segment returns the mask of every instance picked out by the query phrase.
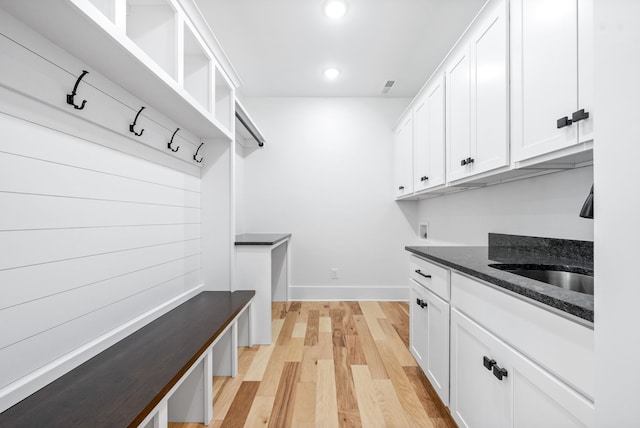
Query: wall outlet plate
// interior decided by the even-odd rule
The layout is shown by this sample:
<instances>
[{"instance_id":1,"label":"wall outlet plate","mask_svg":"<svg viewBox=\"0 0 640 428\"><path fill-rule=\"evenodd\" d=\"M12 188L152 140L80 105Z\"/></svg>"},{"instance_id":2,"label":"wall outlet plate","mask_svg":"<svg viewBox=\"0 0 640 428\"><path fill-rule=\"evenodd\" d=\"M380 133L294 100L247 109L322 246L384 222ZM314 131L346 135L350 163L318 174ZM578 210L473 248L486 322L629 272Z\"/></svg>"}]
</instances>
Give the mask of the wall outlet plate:
<instances>
[{"instance_id":1,"label":"wall outlet plate","mask_svg":"<svg viewBox=\"0 0 640 428\"><path fill-rule=\"evenodd\" d=\"M427 239L428 237L429 227L429 223L427 222L428 223L423 223L419 224L419 237L422 239Z\"/></svg>"}]
</instances>

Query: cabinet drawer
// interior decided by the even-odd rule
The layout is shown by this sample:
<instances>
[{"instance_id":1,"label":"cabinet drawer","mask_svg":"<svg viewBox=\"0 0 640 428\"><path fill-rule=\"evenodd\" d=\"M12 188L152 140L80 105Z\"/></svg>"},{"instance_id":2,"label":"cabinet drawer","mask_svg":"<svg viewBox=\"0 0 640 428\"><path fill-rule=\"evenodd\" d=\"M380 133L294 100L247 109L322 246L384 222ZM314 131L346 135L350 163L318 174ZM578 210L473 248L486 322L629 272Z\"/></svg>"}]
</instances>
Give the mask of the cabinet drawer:
<instances>
[{"instance_id":1,"label":"cabinet drawer","mask_svg":"<svg viewBox=\"0 0 640 428\"><path fill-rule=\"evenodd\" d=\"M415 256L410 256L410 278L414 280L434 293L446 301L449 301L450 297L450 285L449 283L450 271Z\"/></svg>"},{"instance_id":2,"label":"cabinet drawer","mask_svg":"<svg viewBox=\"0 0 640 428\"><path fill-rule=\"evenodd\" d=\"M555 314L486 284L453 272L451 276L451 305L478 323L516 349L576 389L592 399L594 395L594 339L593 330Z\"/></svg>"}]
</instances>

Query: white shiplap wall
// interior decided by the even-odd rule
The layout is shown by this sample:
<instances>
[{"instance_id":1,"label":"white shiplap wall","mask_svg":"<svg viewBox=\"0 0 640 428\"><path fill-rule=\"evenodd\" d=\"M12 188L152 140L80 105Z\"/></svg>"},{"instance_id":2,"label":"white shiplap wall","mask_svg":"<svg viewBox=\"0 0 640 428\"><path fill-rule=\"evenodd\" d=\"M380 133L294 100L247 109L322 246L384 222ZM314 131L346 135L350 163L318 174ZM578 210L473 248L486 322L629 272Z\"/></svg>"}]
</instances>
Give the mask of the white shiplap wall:
<instances>
[{"instance_id":1,"label":"white shiplap wall","mask_svg":"<svg viewBox=\"0 0 640 428\"><path fill-rule=\"evenodd\" d=\"M0 388L4 388L78 348L200 284L200 182L198 178L12 117L0 114L0 128L6 132L0 144L0 285Z\"/></svg>"},{"instance_id":2,"label":"white shiplap wall","mask_svg":"<svg viewBox=\"0 0 640 428\"><path fill-rule=\"evenodd\" d=\"M88 100L86 109L78 112L63 102L76 79L68 70L81 70L87 66L0 11L0 180L0 412L203 289L201 270L201 190L200 167L190 160L199 141L185 129L178 134L180 152L167 152L166 143L177 124L148 107L143 118L144 137L128 135L127 128L135 113L131 107L145 104L92 70L79 98Z\"/></svg>"}]
</instances>

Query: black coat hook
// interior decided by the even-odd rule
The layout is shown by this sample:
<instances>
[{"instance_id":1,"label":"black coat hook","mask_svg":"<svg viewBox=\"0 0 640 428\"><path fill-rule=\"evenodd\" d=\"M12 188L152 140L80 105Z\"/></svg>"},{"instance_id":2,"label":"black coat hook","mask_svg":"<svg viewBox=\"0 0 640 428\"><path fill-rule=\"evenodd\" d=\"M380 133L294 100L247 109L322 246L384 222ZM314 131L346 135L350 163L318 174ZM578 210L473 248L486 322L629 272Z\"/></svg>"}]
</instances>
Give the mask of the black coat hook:
<instances>
[{"instance_id":1,"label":"black coat hook","mask_svg":"<svg viewBox=\"0 0 640 428\"><path fill-rule=\"evenodd\" d=\"M137 136L141 136L143 134L144 130L143 128L139 133L134 130L136 124L139 117L141 113L145 108L146 107L142 106L136 115L134 121L129 127L130 132L131 132Z\"/></svg>"},{"instance_id":2,"label":"black coat hook","mask_svg":"<svg viewBox=\"0 0 640 428\"><path fill-rule=\"evenodd\" d=\"M180 146L178 146L174 149L172 146L173 142L173 140L176 134L180 129L181 128L177 128L174 132L172 136L170 141L167 146L172 152L176 152L179 150Z\"/></svg>"},{"instance_id":3,"label":"black coat hook","mask_svg":"<svg viewBox=\"0 0 640 428\"><path fill-rule=\"evenodd\" d=\"M84 70L83 70L82 74L79 76L76 82L71 94L67 94L67 103L70 105L74 106L74 108L78 110L82 110L85 106L86 102L86 100L82 101L81 105L76 105L74 99L76 95L77 89L80 82L87 73L88 75L88 71Z\"/></svg>"},{"instance_id":4,"label":"black coat hook","mask_svg":"<svg viewBox=\"0 0 640 428\"><path fill-rule=\"evenodd\" d=\"M202 163L203 159L204 159L203 157L198 160L197 157L198 153L200 149L203 145L205 143L201 143L196 152L193 156L194 161L196 161L198 163Z\"/></svg>"}]
</instances>

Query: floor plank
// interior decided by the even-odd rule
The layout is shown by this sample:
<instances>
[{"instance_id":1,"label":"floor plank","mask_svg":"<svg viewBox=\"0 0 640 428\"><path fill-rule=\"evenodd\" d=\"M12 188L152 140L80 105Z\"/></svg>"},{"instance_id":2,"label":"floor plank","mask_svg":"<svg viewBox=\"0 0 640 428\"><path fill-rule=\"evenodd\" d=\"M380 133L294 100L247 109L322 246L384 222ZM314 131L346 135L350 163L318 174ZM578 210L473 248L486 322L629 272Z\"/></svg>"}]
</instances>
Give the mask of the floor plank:
<instances>
[{"instance_id":1,"label":"floor plank","mask_svg":"<svg viewBox=\"0 0 640 428\"><path fill-rule=\"evenodd\" d=\"M376 345L374 340L370 332L366 318L363 316L354 316L355 322L367 364L369 367L373 379L388 379L388 375L386 369Z\"/></svg>"},{"instance_id":2,"label":"floor plank","mask_svg":"<svg viewBox=\"0 0 640 428\"><path fill-rule=\"evenodd\" d=\"M388 379L381 379L379 380L373 380L374 387L376 394L377 401L382 412L385 424L389 428L404 428L410 426L404 414L404 411L397 396L392 382Z\"/></svg>"},{"instance_id":3,"label":"floor plank","mask_svg":"<svg viewBox=\"0 0 640 428\"><path fill-rule=\"evenodd\" d=\"M214 419L208 427L329 427L394 427L457 428L447 409L442 404L408 350L408 337L409 315L407 302L304 302L274 303L272 326L273 341L271 345L239 349L239 374L236 378L214 377ZM171 428L203 428L201 424L173 424Z\"/></svg>"},{"instance_id":4,"label":"floor plank","mask_svg":"<svg viewBox=\"0 0 640 428\"><path fill-rule=\"evenodd\" d=\"M318 341L319 325L319 311L315 310L310 310L308 313L307 326L305 339L304 344L306 346L310 346L317 345Z\"/></svg>"},{"instance_id":5,"label":"floor plank","mask_svg":"<svg viewBox=\"0 0 640 428\"><path fill-rule=\"evenodd\" d=\"M295 397L292 421L292 427L301 428L315 428L316 398L316 386L315 382L298 382Z\"/></svg>"},{"instance_id":6,"label":"floor plank","mask_svg":"<svg viewBox=\"0 0 640 428\"><path fill-rule=\"evenodd\" d=\"M270 397L256 396L250 409L245 422L244 427L249 428L264 427L268 426L269 421L275 397Z\"/></svg>"},{"instance_id":7,"label":"floor plank","mask_svg":"<svg viewBox=\"0 0 640 428\"><path fill-rule=\"evenodd\" d=\"M268 427L272 428L291 427L292 425L293 412L298 378L299 362L285 362L276 394Z\"/></svg>"},{"instance_id":8,"label":"floor plank","mask_svg":"<svg viewBox=\"0 0 640 428\"><path fill-rule=\"evenodd\" d=\"M241 385L222 424L222 428L242 428L244 425L257 392L259 386L259 382L251 381L244 381Z\"/></svg>"},{"instance_id":9,"label":"floor plank","mask_svg":"<svg viewBox=\"0 0 640 428\"><path fill-rule=\"evenodd\" d=\"M385 420L376 399L373 381L366 365L352 365L351 369L354 382L360 416L363 428L385 428Z\"/></svg>"},{"instance_id":10,"label":"floor plank","mask_svg":"<svg viewBox=\"0 0 640 428\"><path fill-rule=\"evenodd\" d=\"M317 427L336 428L339 426L338 415L337 398L334 361L330 359L318 360L318 369L316 389L316 408L315 419Z\"/></svg>"}]
</instances>

